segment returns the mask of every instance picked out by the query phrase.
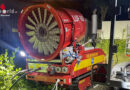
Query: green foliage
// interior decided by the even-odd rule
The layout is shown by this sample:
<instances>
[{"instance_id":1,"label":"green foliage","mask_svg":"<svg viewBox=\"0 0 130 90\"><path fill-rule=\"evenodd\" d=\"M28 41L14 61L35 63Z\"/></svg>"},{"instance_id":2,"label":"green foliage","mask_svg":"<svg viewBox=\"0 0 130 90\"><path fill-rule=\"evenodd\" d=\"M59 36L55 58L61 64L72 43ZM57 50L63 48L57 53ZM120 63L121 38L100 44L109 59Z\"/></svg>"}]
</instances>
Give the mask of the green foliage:
<instances>
[{"instance_id":1,"label":"green foliage","mask_svg":"<svg viewBox=\"0 0 130 90\"><path fill-rule=\"evenodd\" d=\"M51 84L40 82L33 81L29 80L26 80L25 77L20 80L21 84L18 84L21 86L17 87L16 86L11 90L52 90L52 88L53 88L55 84ZM58 90L66 90L66 88L62 87L59 85L58 88Z\"/></svg>"},{"instance_id":2,"label":"green foliage","mask_svg":"<svg viewBox=\"0 0 130 90\"><path fill-rule=\"evenodd\" d=\"M54 84L46 84L42 82L38 82L27 80L26 81L25 77L20 80L21 83L19 87L20 89L19 90L52 90L52 89L54 86ZM62 87L58 87L58 90L66 90L66 89ZM12 90L18 90L16 87L15 89Z\"/></svg>"},{"instance_id":3,"label":"green foliage","mask_svg":"<svg viewBox=\"0 0 130 90\"><path fill-rule=\"evenodd\" d=\"M11 77L15 75L15 74L21 70L21 68L15 69L14 68L15 66L13 61L15 57L15 53L17 52L17 48L15 51L16 52L12 52L12 56L9 56L8 54L8 50L5 51L5 53L0 55L0 90L9 90L9 89L12 85L14 82L15 81L17 80L19 76L17 76L12 80L11 81ZM54 84L49 85L45 85L45 84L33 81L26 80L24 76L22 79L21 77L21 80L16 83L12 89L13 90L52 90L52 89L54 86ZM63 90L62 88L58 88L59 90Z\"/></svg>"},{"instance_id":4,"label":"green foliage","mask_svg":"<svg viewBox=\"0 0 130 90\"><path fill-rule=\"evenodd\" d=\"M127 29L123 29L122 35L122 39L124 39L126 30Z\"/></svg>"},{"instance_id":5,"label":"green foliage","mask_svg":"<svg viewBox=\"0 0 130 90\"><path fill-rule=\"evenodd\" d=\"M117 50L118 48L117 54L114 54L113 57L113 65L117 64L118 63L125 62L129 62L130 60L128 57L128 56L125 55L126 42L127 41L123 39L121 40L116 40L118 39L114 40L114 44L118 46ZM109 52L109 40L99 40L98 39L99 43L97 43L97 47L103 49L104 53L105 51L106 54L108 58Z\"/></svg>"},{"instance_id":6,"label":"green foliage","mask_svg":"<svg viewBox=\"0 0 130 90\"><path fill-rule=\"evenodd\" d=\"M115 43L118 47L118 54L124 54L125 52L126 42L127 41L123 39L121 40L115 40Z\"/></svg>"},{"instance_id":7,"label":"green foliage","mask_svg":"<svg viewBox=\"0 0 130 90\"><path fill-rule=\"evenodd\" d=\"M109 40L104 40L100 39L102 40L98 40L97 45L97 47L103 49L103 50L108 56L109 50Z\"/></svg>"},{"instance_id":8,"label":"green foliage","mask_svg":"<svg viewBox=\"0 0 130 90\"><path fill-rule=\"evenodd\" d=\"M114 44L118 46L118 52L116 53L120 54L124 54L125 52L126 42L127 41L123 39L121 40L116 39L115 41L114 39ZM106 40L98 40L97 47L103 49L106 54L108 55L109 51L109 40L108 39Z\"/></svg>"},{"instance_id":9,"label":"green foliage","mask_svg":"<svg viewBox=\"0 0 130 90\"><path fill-rule=\"evenodd\" d=\"M15 64L14 66L13 60L15 57L15 52L12 52L12 56L10 57L8 56L8 52L6 49L5 53L0 55L0 90L8 90L9 88L12 84L12 82L11 77L17 73L17 71L21 70L21 68L14 70ZM16 78L18 77L14 78L14 80L18 79Z\"/></svg>"}]
</instances>

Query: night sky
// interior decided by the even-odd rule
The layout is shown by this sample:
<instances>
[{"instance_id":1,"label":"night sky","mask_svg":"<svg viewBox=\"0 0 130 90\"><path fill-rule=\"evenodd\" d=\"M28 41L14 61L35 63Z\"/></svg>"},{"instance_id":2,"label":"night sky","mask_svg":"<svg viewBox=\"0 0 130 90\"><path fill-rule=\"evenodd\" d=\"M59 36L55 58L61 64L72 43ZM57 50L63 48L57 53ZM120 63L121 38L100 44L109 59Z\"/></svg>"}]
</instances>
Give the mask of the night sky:
<instances>
[{"instance_id":1,"label":"night sky","mask_svg":"<svg viewBox=\"0 0 130 90\"><path fill-rule=\"evenodd\" d=\"M12 28L16 28L17 30L17 22L20 11L21 13L22 8L29 5L36 4L36 3L29 2L29 0L5 0L0 0L0 6L3 2L5 6L5 9L15 9L13 10L17 11L17 15L16 13L14 14L10 14L10 16L0 16L0 48L4 49L8 49L10 53L11 52L14 51L15 48L19 47L21 51L22 49L23 51L23 48L20 42L19 38L18 33L14 32L12 32ZM55 3L53 3L48 0L50 4L54 4L52 5L58 7L63 7L75 9L81 12L86 18L90 19L92 12L92 10L98 6L96 2L95 2L96 0L68 0L55 1ZM121 0L119 1L121 8L122 6L122 11L121 16L120 14L117 18L117 20L129 20L128 18L128 14L127 9L130 5L130 0ZM21 67L25 66L25 58L21 57L20 56L17 52L16 56L15 61L16 66L20 66ZM107 14L105 18L105 20L110 20L111 18L111 8L108 8L108 10ZM2 52L4 51L0 50L0 53L4 53ZM100 1L104 1L102 0L98 0L100 4ZM37 1L35 0L30 0L31 1ZM43 0L38 0L41 1ZM66 2L63 1L68 1ZM110 4L112 3L107 3ZM54 0L50 0L52 1ZM109 2L108 0L107 2ZM37 3L39 3L38 1ZM28 2L25 2L26 1ZM74 4L71 4L72 3Z\"/></svg>"}]
</instances>

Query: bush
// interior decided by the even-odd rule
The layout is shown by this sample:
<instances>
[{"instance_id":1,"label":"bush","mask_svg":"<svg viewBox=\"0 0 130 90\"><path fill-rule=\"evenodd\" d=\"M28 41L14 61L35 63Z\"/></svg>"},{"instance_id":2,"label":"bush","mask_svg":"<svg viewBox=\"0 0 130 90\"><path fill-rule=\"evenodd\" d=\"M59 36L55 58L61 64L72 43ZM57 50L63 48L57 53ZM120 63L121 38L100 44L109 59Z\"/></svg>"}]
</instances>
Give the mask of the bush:
<instances>
[{"instance_id":1,"label":"bush","mask_svg":"<svg viewBox=\"0 0 130 90\"><path fill-rule=\"evenodd\" d=\"M12 52L12 56L10 57L8 56L8 52L6 49L5 53L0 55L0 90L8 90L12 84L12 82L11 77L15 75L17 72L21 70L21 68L14 70L15 64L14 66L13 60L15 57L15 52ZM15 77L14 80L15 80L19 77Z\"/></svg>"},{"instance_id":2,"label":"bush","mask_svg":"<svg viewBox=\"0 0 130 90\"><path fill-rule=\"evenodd\" d=\"M97 47L103 49L103 50L108 56L109 50L109 40L98 40Z\"/></svg>"},{"instance_id":3,"label":"bush","mask_svg":"<svg viewBox=\"0 0 130 90\"><path fill-rule=\"evenodd\" d=\"M125 53L126 41L127 40L121 39L123 40L116 39L115 41L114 39L114 44L118 46L117 51L118 49L117 53L120 54L124 54ZM107 40L98 40L99 43L97 43L97 47L103 49L106 54L108 55L109 51L109 44L110 40L106 39Z\"/></svg>"},{"instance_id":4,"label":"bush","mask_svg":"<svg viewBox=\"0 0 130 90\"><path fill-rule=\"evenodd\" d=\"M118 47L118 53L121 54L125 54L126 42L126 40L124 39L120 40L115 40L115 43Z\"/></svg>"},{"instance_id":5,"label":"bush","mask_svg":"<svg viewBox=\"0 0 130 90\"><path fill-rule=\"evenodd\" d=\"M14 82L15 81L17 80L19 76L17 76L12 80L11 81L11 77L15 75L15 74L21 70L21 68L15 69L14 70L15 64L14 66L13 59L14 61L16 51L14 52L12 52L12 56L9 56L8 54L8 50L6 50L4 54L0 54L0 90L9 90L9 89L12 85ZM54 84L49 85L45 85L45 84L33 81L26 80L24 76L22 79L21 77L21 80L16 83L12 89L13 90L52 90L52 89L54 85ZM57 88L60 90L62 90L62 88Z\"/></svg>"}]
</instances>

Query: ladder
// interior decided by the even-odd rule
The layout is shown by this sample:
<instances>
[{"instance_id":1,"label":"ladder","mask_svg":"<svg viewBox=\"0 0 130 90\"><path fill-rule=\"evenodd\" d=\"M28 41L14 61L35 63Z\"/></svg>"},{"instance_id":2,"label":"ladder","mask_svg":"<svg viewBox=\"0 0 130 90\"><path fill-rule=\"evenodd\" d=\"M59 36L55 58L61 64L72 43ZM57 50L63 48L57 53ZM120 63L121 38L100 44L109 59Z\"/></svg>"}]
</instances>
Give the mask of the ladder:
<instances>
[{"instance_id":1,"label":"ladder","mask_svg":"<svg viewBox=\"0 0 130 90\"><path fill-rule=\"evenodd\" d=\"M130 57L130 26L128 25L127 24L127 29L126 42L126 55Z\"/></svg>"}]
</instances>

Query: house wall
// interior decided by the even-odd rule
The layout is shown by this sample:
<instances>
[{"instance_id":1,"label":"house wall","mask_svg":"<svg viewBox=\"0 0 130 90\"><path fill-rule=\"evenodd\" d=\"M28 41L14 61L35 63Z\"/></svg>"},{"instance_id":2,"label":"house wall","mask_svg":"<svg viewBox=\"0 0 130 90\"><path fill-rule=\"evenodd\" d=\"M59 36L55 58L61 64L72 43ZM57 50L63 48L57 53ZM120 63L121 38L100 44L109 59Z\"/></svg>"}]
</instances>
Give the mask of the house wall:
<instances>
[{"instance_id":1,"label":"house wall","mask_svg":"<svg viewBox=\"0 0 130 90\"><path fill-rule=\"evenodd\" d=\"M115 28L114 39L126 39L127 31L127 25L129 25L130 28L130 26L130 21L116 21L115 24ZM102 30L99 30L98 32L98 36L102 39L109 39L110 37L110 30L111 22L109 21L103 21L102 24ZM130 29L129 27L129 31Z\"/></svg>"}]
</instances>

